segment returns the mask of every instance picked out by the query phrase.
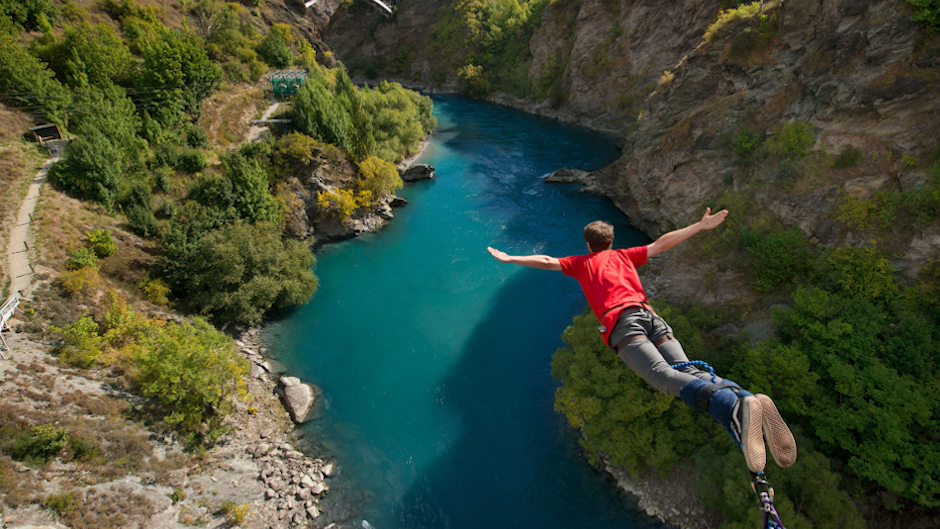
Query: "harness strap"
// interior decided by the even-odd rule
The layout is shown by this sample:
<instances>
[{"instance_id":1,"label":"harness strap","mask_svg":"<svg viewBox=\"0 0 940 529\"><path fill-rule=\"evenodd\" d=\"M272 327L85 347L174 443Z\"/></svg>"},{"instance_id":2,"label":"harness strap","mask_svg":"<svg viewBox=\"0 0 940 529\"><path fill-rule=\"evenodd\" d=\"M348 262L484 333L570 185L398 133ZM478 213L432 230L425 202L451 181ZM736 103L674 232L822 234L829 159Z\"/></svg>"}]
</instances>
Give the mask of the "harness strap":
<instances>
[{"instance_id":1,"label":"harness strap","mask_svg":"<svg viewBox=\"0 0 940 529\"><path fill-rule=\"evenodd\" d=\"M703 366L711 375L711 379L712 383L715 383L717 377L713 368L707 363L703 361L688 361L670 365L672 368L677 370L681 370L686 367L691 366ZM666 335L666 338L656 344L658 346L672 338L670 335Z\"/></svg>"}]
</instances>

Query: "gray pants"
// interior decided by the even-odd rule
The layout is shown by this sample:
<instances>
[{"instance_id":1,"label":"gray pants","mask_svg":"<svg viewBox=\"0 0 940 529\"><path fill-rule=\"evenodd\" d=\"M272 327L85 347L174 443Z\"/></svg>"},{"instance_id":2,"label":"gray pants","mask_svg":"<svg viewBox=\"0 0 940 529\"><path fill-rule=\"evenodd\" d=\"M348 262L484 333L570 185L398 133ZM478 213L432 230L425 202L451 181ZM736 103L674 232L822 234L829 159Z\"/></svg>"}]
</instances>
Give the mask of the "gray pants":
<instances>
[{"instance_id":1,"label":"gray pants","mask_svg":"<svg viewBox=\"0 0 940 529\"><path fill-rule=\"evenodd\" d=\"M696 378L712 381L712 375L692 365L675 370L672 365L689 361L679 341L672 337L672 328L659 316L650 310L639 307L630 307L621 312L610 339L622 361L657 390L675 397L679 397L681 388ZM716 377L714 382L721 382L721 378Z\"/></svg>"}]
</instances>

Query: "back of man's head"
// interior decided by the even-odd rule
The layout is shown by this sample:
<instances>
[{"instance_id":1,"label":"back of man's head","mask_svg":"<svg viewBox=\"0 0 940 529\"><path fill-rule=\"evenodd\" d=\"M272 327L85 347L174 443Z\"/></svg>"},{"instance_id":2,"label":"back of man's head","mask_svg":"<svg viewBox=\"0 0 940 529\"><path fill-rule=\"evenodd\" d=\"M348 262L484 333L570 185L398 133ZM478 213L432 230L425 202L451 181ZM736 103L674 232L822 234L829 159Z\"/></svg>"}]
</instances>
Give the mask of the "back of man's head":
<instances>
[{"instance_id":1,"label":"back of man's head","mask_svg":"<svg viewBox=\"0 0 940 529\"><path fill-rule=\"evenodd\" d=\"M591 251L594 252L609 249L612 245L614 233L613 225L600 220L589 223L584 230L584 237Z\"/></svg>"}]
</instances>

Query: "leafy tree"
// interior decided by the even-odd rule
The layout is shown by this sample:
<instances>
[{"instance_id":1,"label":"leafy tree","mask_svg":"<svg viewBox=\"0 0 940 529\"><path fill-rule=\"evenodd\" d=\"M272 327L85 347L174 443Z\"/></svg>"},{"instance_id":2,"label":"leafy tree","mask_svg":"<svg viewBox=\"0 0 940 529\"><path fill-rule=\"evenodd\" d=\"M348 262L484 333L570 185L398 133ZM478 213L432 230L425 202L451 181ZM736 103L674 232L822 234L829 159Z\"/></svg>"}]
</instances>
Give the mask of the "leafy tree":
<instances>
[{"instance_id":1,"label":"leafy tree","mask_svg":"<svg viewBox=\"0 0 940 529\"><path fill-rule=\"evenodd\" d=\"M293 56L282 29L276 26L272 26L266 36L258 45L256 50L263 60L270 65L276 68L283 68L292 63Z\"/></svg>"},{"instance_id":2,"label":"leafy tree","mask_svg":"<svg viewBox=\"0 0 940 529\"><path fill-rule=\"evenodd\" d=\"M34 109L49 121L65 125L65 110L69 105L69 93L54 77L53 73L38 59L23 48L17 41L13 34L0 30L0 93L4 94L4 102L9 105Z\"/></svg>"},{"instance_id":3,"label":"leafy tree","mask_svg":"<svg viewBox=\"0 0 940 529\"><path fill-rule=\"evenodd\" d=\"M248 157L237 151L232 151L223 156L222 162L224 175L231 184L232 205L238 213L241 218L251 222L269 222L277 224L281 221L280 205L276 198L269 192L266 172L256 159Z\"/></svg>"},{"instance_id":4,"label":"leafy tree","mask_svg":"<svg viewBox=\"0 0 940 529\"><path fill-rule=\"evenodd\" d=\"M371 196L375 199L387 196L403 186L403 183L394 164L373 156L367 158L359 164L360 178L358 187L363 191L368 191Z\"/></svg>"},{"instance_id":5,"label":"leafy tree","mask_svg":"<svg viewBox=\"0 0 940 529\"><path fill-rule=\"evenodd\" d=\"M38 29L44 21L53 21L59 16L59 8L54 4L52 0L0 0L0 15L6 15L19 27L30 30Z\"/></svg>"},{"instance_id":6,"label":"leafy tree","mask_svg":"<svg viewBox=\"0 0 940 529\"><path fill-rule=\"evenodd\" d=\"M388 161L395 162L415 152L419 144L436 125L436 121L432 114L432 103L430 98L403 88L399 83L389 83L384 81L372 89L362 89L360 93L364 115L371 116L371 129L376 145L373 155Z\"/></svg>"},{"instance_id":7,"label":"leafy tree","mask_svg":"<svg viewBox=\"0 0 940 529\"><path fill-rule=\"evenodd\" d=\"M308 77L294 98L293 111L293 124L300 132L325 142L345 148L349 151L349 130L351 126L349 116L330 89L325 78L320 72L315 70Z\"/></svg>"},{"instance_id":8,"label":"leafy tree","mask_svg":"<svg viewBox=\"0 0 940 529\"><path fill-rule=\"evenodd\" d=\"M203 314L211 315L215 320L243 324L257 324L269 309L281 309L307 302L316 289L317 281L311 269L315 260L309 249L300 242L295 240L281 241L275 226L268 223L253 225L236 223L205 234L179 257L176 274L170 278L174 289L186 292L188 300Z\"/></svg>"},{"instance_id":9,"label":"leafy tree","mask_svg":"<svg viewBox=\"0 0 940 529\"><path fill-rule=\"evenodd\" d=\"M141 166L147 143L136 135L140 123L133 105L122 89L113 85L102 88L87 88L76 92L76 100L82 102L72 112L73 129L77 137L70 143L63 160L57 164L50 173L51 180L67 191L83 198L94 200L104 205L107 210L113 211L121 183Z\"/></svg>"},{"instance_id":10,"label":"leafy tree","mask_svg":"<svg viewBox=\"0 0 940 529\"><path fill-rule=\"evenodd\" d=\"M243 377L248 373L246 361L238 354L231 339L213 328L203 320L197 319L192 323L161 325L155 322L145 325L128 352L135 366L134 381L144 396L153 400L155 410L166 424L189 436L190 441L200 444L214 442L225 430L222 419L235 410L233 401L244 389Z\"/></svg>"},{"instance_id":11,"label":"leafy tree","mask_svg":"<svg viewBox=\"0 0 940 529\"><path fill-rule=\"evenodd\" d=\"M301 132L325 142L345 148L358 162L372 155L388 161L397 161L414 152L419 144L436 125L430 98L404 88L398 83L381 82L376 88L358 88L353 85L346 72L341 68L333 72L335 80L332 90L325 74L317 70L306 80L294 100L294 126Z\"/></svg>"},{"instance_id":12,"label":"leafy tree","mask_svg":"<svg viewBox=\"0 0 940 529\"><path fill-rule=\"evenodd\" d=\"M58 74L59 78L71 86L82 86L86 84L105 86L113 83L126 86L131 83L136 65L136 61L127 45L111 26L102 24L92 25L86 23L78 26L65 27L63 41L41 49L40 54Z\"/></svg>"},{"instance_id":13,"label":"leafy tree","mask_svg":"<svg viewBox=\"0 0 940 529\"><path fill-rule=\"evenodd\" d=\"M156 91L159 105L169 107L178 112L187 112L194 117L199 115L199 102L214 91L222 79L221 68L210 60L200 43L191 35L184 33L177 33L164 29L154 38L145 43L141 51L143 58L143 71L140 83L141 87Z\"/></svg>"},{"instance_id":14,"label":"leafy tree","mask_svg":"<svg viewBox=\"0 0 940 529\"><path fill-rule=\"evenodd\" d=\"M71 193L83 198L94 200L104 205L107 210L112 211L115 205L118 181L123 176L122 154L119 148L102 132L91 127L83 136L77 137L70 142L65 158L54 166L49 174L51 181Z\"/></svg>"}]
</instances>

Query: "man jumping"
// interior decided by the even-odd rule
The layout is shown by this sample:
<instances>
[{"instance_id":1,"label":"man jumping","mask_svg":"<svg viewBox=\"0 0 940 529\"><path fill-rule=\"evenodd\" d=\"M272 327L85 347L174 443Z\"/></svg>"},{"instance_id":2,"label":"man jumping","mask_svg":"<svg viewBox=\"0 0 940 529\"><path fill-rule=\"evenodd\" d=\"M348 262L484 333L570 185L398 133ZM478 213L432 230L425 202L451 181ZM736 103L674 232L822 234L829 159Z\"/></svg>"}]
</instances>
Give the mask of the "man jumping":
<instances>
[{"instance_id":1,"label":"man jumping","mask_svg":"<svg viewBox=\"0 0 940 529\"><path fill-rule=\"evenodd\" d=\"M713 214L708 207L701 220L686 227L666 233L649 245L613 250L613 226L600 220L590 223L583 230L589 254L558 258L542 255L512 256L491 247L487 250L500 262L521 265L539 269L560 271L577 280L600 323L599 329L605 342L615 350L622 361L657 390L681 399L694 408L706 411L728 430L743 452L748 468L755 473L763 471L766 459L763 436L774 460L782 467L790 467L796 461L796 445L793 436L770 397L762 394L754 395L730 380L715 377L691 364L671 328L650 306L636 268L646 263L648 258L671 249L699 232L715 228L725 220L729 211L723 210Z\"/></svg>"}]
</instances>

